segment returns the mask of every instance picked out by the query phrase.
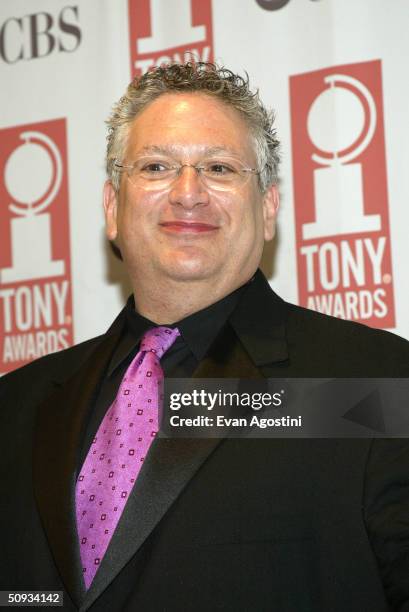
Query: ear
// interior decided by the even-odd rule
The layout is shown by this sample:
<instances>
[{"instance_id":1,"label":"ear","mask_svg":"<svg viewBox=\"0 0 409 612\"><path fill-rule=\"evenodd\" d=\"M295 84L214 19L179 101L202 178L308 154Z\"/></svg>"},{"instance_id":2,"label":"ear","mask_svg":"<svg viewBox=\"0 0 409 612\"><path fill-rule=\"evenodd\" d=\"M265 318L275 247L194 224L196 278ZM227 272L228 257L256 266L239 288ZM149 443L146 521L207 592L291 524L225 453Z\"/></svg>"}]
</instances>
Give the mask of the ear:
<instances>
[{"instance_id":1,"label":"ear","mask_svg":"<svg viewBox=\"0 0 409 612\"><path fill-rule=\"evenodd\" d=\"M276 220L278 210L279 206L279 194L278 189L276 184L270 186L264 195L263 200L264 233L264 237L266 241L272 240L275 234Z\"/></svg>"},{"instance_id":2,"label":"ear","mask_svg":"<svg viewBox=\"0 0 409 612\"><path fill-rule=\"evenodd\" d=\"M106 237L111 241L115 240L117 236L117 210L118 204L117 195L110 180L107 180L104 185L103 194L103 202L105 217Z\"/></svg>"}]
</instances>

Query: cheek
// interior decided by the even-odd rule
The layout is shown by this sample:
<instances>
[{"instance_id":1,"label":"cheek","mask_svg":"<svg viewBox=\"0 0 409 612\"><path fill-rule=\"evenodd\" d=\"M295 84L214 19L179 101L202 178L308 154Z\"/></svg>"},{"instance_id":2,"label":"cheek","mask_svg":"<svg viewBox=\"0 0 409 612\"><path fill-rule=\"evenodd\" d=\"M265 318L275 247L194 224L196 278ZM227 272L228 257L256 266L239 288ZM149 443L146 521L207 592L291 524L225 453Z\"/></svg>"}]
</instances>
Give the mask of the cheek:
<instances>
[{"instance_id":1,"label":"cheek","mask_svg":"<svg viewBox=\"0 0 409 612\"><path fill-rule=\"evenodd\" d=\"M146 233L153 227L157 225L159 207L157 194L151 194L144 192L139 194L134 188L131 198L129 193L125 199L120 202L118 209L118 220L119 228L123 235L142 235Z\"/></svg>"},{"instance_id":2,"label":"cheek","mask_svg":"<svg viewBox=\"0 0 409 612\"><path fill-rule=\"evenodd\" d=\"M249 197L249 198L242 202L236 208L234 212L234 223L238 232L249 239L253 239L259 233L263 231L264 222L263 221L263 210L260 202L256 201L256 202Z\"/></svg>"}]
</instances>

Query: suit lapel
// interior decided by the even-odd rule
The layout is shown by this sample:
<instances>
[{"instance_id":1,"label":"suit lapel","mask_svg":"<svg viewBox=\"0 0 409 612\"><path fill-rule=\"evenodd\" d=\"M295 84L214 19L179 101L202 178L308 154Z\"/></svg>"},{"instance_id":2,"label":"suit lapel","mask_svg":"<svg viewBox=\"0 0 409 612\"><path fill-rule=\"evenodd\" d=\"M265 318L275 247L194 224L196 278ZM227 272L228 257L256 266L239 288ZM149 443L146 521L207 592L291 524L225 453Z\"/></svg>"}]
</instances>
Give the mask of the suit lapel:
<instances>
[{"instance_id":1,"label":"suit lapel","mask_svg":"<svg viewBox=\"0 0 409 612\"><path fill-rule=\"evenodd\" d=\"M97 346L79 370L67 381L61 384L55 384L55 390L39 407L34 441L33 460L33 474L35 494L44 529L56 564L66 588L73 600L78 605L84 593L75 519L75 490L78 453L83 430L95 392L118 338L118 334L108 334Z\"/></svg>"},{"instance_id":2,"label":"suit lapel","mask_svg":"<svg viewBox=\"0 0 409 612\"><path fill-rule=\"evenodd\" d=\"M288 362L289 356L286 335L286 322L288 306L271 288L261 271L257 271L253 279L248 285L246 292L231 316L230 322L240 342L254 365L258 368L265 366L272 366Z\"/></svg>"}]
</instances>

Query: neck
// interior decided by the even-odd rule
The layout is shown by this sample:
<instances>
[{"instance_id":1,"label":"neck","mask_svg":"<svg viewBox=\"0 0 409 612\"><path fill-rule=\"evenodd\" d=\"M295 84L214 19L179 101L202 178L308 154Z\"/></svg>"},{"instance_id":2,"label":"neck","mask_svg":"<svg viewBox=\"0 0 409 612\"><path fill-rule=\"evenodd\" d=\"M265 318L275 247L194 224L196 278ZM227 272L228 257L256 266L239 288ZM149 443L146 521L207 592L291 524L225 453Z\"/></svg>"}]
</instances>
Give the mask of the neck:
<instances>
[{"instance_id":1,"label":"neck","mask_svg":"<svg viewBox=\"0 0 409 612\"><path fill-rule=\"evenodd\" d=\"M135 308L139 314L157 324L171 324L181 320L188 316L205 308L227 296L244 283L238 284L217 289L214 284L210 286L201 282L189 281L167 281L166 285L150 283L145 287L145 283L134 283L134 290Z\"/></svg>"}]
</instances>

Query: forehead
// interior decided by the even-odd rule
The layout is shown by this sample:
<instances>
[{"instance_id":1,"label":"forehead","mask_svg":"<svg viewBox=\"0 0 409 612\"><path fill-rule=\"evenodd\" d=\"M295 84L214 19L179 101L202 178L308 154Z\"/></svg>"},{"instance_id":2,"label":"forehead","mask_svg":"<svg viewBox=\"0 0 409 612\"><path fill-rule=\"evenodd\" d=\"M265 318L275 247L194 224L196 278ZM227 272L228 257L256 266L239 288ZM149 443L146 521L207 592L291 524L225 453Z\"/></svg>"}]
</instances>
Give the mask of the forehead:
<instances>
[{"instance_id":1,"label":"forehead","mask_svg":"<svg viewBox=\"0 0 409 612\"><path fill-rule=\"evenodd\" d=\"M155 147L167 147L176 152L200 153L210 149L220 149L251 161L255 159L253 140L249 128L244 119L237 110L214 97L199 93L175 94L162 95L151 103L135 118L130 127L127 150L128 155L134 155Z\"/></svg>"}]
</instances>

